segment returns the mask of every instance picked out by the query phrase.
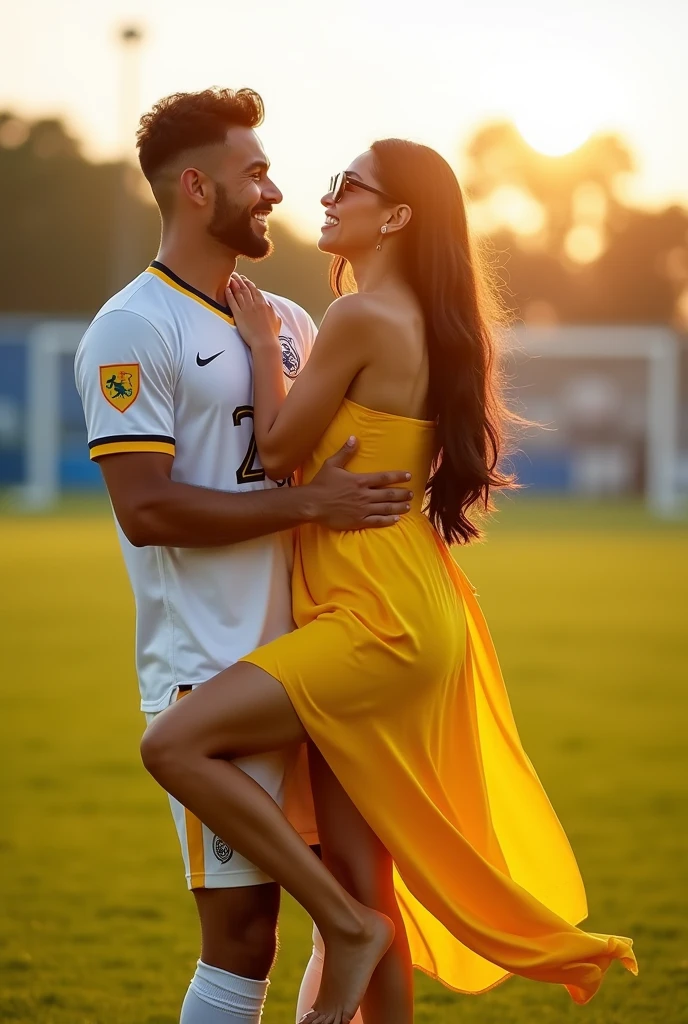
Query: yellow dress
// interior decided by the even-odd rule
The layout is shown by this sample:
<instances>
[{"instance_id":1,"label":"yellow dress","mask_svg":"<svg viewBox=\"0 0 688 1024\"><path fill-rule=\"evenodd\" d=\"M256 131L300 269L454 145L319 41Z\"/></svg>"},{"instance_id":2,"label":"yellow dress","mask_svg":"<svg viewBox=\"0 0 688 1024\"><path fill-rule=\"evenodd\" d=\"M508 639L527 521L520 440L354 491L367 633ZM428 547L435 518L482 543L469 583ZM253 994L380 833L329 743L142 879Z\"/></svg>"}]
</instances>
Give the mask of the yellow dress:
<instances>
[{"instance_id":1,"label":"yellow dress","mask_svg":"<svg viewBox=\"0 0 688 1024\"><path fill-rule=\"evenodd\" d=\"M513 975L565 985L575 1002L584 1004L594 995L614 958L637 974L631 939L587 933L574 926L588 914L583 884L567 838L520 743L494 648L472 588L420 508L429 473L434 424L372 410L345 399L303 471L306 484L351 433L359 438L359 448L349 468L363 473L393 468L412 471L413 510L390 529L337 533L309 523L298 530L293 577L293 612L298 629L262 647L244 658L282 682L305 728L368 823L394 857L396 891L416 966L458 992L479 994Z\"/></svg>"}]
</instances>

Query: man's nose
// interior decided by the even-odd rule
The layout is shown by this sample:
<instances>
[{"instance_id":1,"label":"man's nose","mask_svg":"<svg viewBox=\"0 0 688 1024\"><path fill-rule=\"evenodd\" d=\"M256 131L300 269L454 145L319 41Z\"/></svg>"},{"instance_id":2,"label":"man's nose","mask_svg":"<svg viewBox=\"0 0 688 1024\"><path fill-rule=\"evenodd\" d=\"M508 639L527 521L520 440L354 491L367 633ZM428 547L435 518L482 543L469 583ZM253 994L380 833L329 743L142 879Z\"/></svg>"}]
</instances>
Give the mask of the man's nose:
<instances>
[{"instance_id":1,"label":"man's nose","mask_svg":"<svg viewBox=\"0 0 688 1024\"><path fill-rule=\"evenodd\" d=\"M277 186L272 181L268 181L262 191L262 198L267 202L274 204L280 204L283 200L283 195Z\"/></svg>"}]
</instances>

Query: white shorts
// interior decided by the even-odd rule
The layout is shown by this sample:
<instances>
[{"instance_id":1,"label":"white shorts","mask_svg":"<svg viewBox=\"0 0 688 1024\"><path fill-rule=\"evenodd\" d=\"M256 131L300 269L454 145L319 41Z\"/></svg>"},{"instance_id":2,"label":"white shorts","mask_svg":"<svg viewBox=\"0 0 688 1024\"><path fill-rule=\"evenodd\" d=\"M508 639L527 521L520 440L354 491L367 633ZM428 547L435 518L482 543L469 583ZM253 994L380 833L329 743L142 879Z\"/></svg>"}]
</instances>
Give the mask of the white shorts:
<instances>
[{"instance_id":1,"label":"white shorts","mask_svg":"<svg viewBox=\"0 0 688 1024\"><path fill-rule=\"evenodd\" d=\"M231 848L170 795L169 800L181 847L188 888L229 888L259 885L273 880L240 854ZM295 751L277 751L235 759L234 763L262 786L279 806L283 807L285 775L288 763L295 757ZM170 703L182 698L191 688L183 687L173 692ZM148 724L162 712L146 713L146 720Z\"/></svg>"}]
</instances>

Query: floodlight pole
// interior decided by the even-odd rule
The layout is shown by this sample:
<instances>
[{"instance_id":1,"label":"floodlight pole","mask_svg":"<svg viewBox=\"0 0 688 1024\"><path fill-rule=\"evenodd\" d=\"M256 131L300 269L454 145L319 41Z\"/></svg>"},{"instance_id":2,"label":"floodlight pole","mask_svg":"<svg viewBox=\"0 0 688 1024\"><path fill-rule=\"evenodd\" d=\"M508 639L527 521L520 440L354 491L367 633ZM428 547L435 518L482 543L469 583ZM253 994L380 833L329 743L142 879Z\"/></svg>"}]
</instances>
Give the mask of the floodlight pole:
<instances>
[{"instance_id":1,"label":"floodlight pole","mask_svg":"<svg viewBox=\"0 0 688 1024\"><path fill-rule=\"evenodd\" d=\"M118 31L119 50L118 133L119 166L118 170L113 228L110 290L115 293L125 285L135 270L137 224L131 194L131 184L135 172L131 164L134 130L139 110L140 84L140 63L141 45L144 37L142 29L134 25L128 25Z\"/></svg>"}]
</instances>

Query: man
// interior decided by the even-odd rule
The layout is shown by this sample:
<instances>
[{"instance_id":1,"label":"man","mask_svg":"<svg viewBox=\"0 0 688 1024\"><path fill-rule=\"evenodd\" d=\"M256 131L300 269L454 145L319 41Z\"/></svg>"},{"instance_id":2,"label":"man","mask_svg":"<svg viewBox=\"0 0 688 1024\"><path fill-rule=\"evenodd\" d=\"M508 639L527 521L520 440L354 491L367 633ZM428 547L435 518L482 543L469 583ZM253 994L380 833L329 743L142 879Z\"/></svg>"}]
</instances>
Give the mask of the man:
<instances>
[{"instance_id":1,"label":"man","mask_svg":"<svg viewBox=\"0 0 688 1024\"><path fill-rule=\"evenodd\" d=\"M112 503L137 607L137 665L143 709L150 717L263 642L292 628L288 556L280 532L313 520L339 530L389 526L409 501L405 473L358 475L343 470L356 444L347 444L305 488L270 483L259 464L252 426L252 375L250 355L236 330L224 294L239 254L258 260L271 252L266 218L283 197L268 175L269 164L254 128L263 121L263 102L254 91L208 90L165 98L142 118L137 137L140 161L162 214L162 238L158 255L149 268L103 306L85 334L76 356L76 380L85 410L91 457L99 462ZM172 799L187 877L197 903L202 933L201 958L182 1007L181 1024L246 1024L260 1019L276 945L279 888ZM313 343L316 328L304 310L284 298L268 296L281 318L285 374L295 378ZM242 760L241 767L281 803L287 756L280 752Z\"/></svg>"}]
</instances>

